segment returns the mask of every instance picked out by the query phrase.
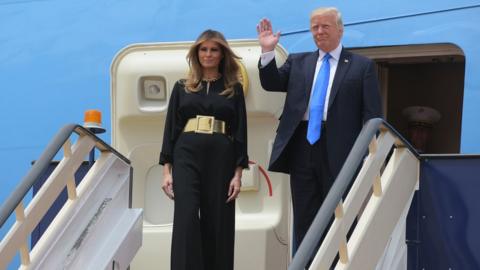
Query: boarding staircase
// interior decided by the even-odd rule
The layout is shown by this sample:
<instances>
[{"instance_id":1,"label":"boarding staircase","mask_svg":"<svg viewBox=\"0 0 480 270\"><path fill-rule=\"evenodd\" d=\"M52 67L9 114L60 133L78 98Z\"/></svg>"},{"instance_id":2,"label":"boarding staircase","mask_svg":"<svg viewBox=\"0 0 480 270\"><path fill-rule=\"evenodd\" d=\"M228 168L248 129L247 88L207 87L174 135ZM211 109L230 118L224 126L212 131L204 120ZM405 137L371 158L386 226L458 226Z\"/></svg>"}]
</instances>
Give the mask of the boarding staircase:
<instances>
[{"instance_id":1,"label":"boarding staircase","mask_svg":"<svg viewBox=\"0 0 480 270\"><path fill-rule=\"evenodd\" d=\"M77 125L68 125L61 130L33 166L31 170L0 209L0 224L5 225L9 216L15 220L0 244L0 269L6 269L17 251L21 259L20 269L127 269L142 244L142 236L147 237L141 209L131 209L132 168L128 160L85 128ZM365 124L332 188L296 254L282 269L296 270L311 269L350 269L354 270L381 269L396 270L428 268L419 265L435 264L426 260L411 267L407 265L407 248L405 227L412 199L419 185L419 173L422 162L435 163L432 156L421 156L387 123L380 119L373 119ZM438 258L442 263L437 265L460 265L460 269L478 269L478 256L472 253L467 239L455 239L451 248L463 250L460 255L445 247L444 258ZM64 188L69 197L33 248L29 248L28 237ZM425 189L434 189L432 183L453 194L451 199L459 202L463 190L448 190L452 185L440 179L451 170L444 155L439 162L441 169L436 168L425 174L422 181ZM45 171L60 148L63 148L63 157L25 208L23 203L25 197L34 183ZM93 149L101 153L77 186L73 176ZM267 264L252 268L252 262L237 262L236 270L256 269L279 270L278 265L273 266L266 260ZM454 156L461 171L470 174L480 159L459 160ZM240 227L242 231L237 233L253 241L249 235L261 235L253 220L244 222L252 224L252 231ZM149 266L137 266L133 269L169 269L156 263ZM250 248L240 250L241 256L255 257ZM466 224L467 213L456 213L457 219ZM272 252L268 246L255 246L267 253ZM428 203L429 198L437 199L429 195L421 199ZM428 174L433 174L434 182L430 181ZM471 207L463 203L462 210ZM449 221L454 221L455 217L450 214ZM432 232L426 232L427 237L432 237ZM317 246L324 233L322 244ZM441 235L449 235L445 229ZM72 146L72 137L77 140ZM449 225L435 224L440 227ZM422 220L429 219L422 215Z\"/></svg>"},{"instance_id":2,"label":"boarding staircase","mask_svg":"<svg viewBox=\"0 0 480 270\"><path fill-rule=\"evenodd\" d=\"M407 269L407 248L405 242L405 227L407 214L415 191L418 187L419 171L419 161L417 152L389 125L381 119L372 119L365 124L336 180L318 213L290 265L288 270L299 270L310 264L309 269L383 269L394 270ZM325 231L326 235L321 245L317 251L317 245ZM333 214L333 223L328 226Z\"/></svg>"},{"instance_id":3,"label":"boarding staircase","mask_svg":"<svg viewBox=\"0 0 480 270\"><path fill-rule=\"evenodd\" d=\"M141 244L142 234L142 210L129 208L131 166L128 160L87 130L79 126L71 125L61 130L43 155L34 165L31 171L2 208L1 223L14 211L17 219L0 244L0 269L5 269L18 249L21 259L21 269L126 269ZM365 125L333 187L288 269L303 269L313 255L321 234L328 228L328 232L309 269L329 269L332 265L339 269L406 269L405 218L414 192L417 186L419 162L415 150L381 119L373 119ZM68 199L52 223L33 248L29 251L27 238L65 186L68 192ZM62 145L64 157L25 209L22 200L34 182L43 172ZM84 158L95 148L99 149L101 154L79 185L75 185L73 174L80 166ZM69 137L72 132L79 135L73 146ZM334 222L328 227L328 221L334 212ZM347 239L347 233L355 223L352 235ZM343 201L342 196L350 185L350 190ZM351 186L350 179L356 179ZM334 263L337 253L339 259ZM387 258L397 258L392 261Z\"/></svg>"},{"instance_id":4,"label":"boarding staircase","mask_svg":"<svg viewBox=\"0 0 480 270\"><path fill-rule=\"evenodd\" d=\"M18 251L21 263L20 269L127 269L142 242L142 209L131 209L131 166L128 160L88 130L78 125L68 125L59 131L41 156L34 164L30 171L2 206L0 214L0 223L3 228L14 211L15 220L0 244L0 269L7 269L12 259ZM56 199L66 187L68 199L61 207L56 216L33 248L29 247L29 236L45 215ZM23 201L36 181L43 175L56 155L62 148L64 156L25 208ZM88 170L78 186L74 178L75 173L82 165L86 157L90 156L93 151L100 151L99 157Z\"/></svg>"},{"instance_id":5,"label":"boarding staircase","mask_svg":"<svg viewBox=\"0 0 480 270\"><path fill-rule=\"evenodd\" d=\"M365 124L346 161L290 265L288 270L303 270L308 265L308 269L322 270L333 269L367 270L374 269L396 270L457 269L480 269L480 238L478 232L480 221L478 201L480 156L472 154L420 154L388 124L381 119L372 119ZM319 248L318 243L324 233L326 234Z\"/></svg>"}]
</instances>

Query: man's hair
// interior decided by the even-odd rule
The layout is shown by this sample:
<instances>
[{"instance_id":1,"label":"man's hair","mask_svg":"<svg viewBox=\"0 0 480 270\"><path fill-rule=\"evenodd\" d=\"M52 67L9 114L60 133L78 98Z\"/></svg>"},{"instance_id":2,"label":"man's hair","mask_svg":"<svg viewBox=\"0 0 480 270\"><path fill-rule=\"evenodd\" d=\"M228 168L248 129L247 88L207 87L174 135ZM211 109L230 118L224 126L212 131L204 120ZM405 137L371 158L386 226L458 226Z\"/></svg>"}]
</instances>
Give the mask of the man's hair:
<instances>
[{"instance_id":1,"label":"man's hair","mask_svg":"<svg viewBox=\"0 0 480 270\"><path fill-rule=\"evenodd\" d=\"M318 8L312 11L310 16L310 20L315 16L319 15L332 14L336 17L336 22L338 27L343 29L343 22L342 17L340 12L337 8L333 7L320 7L322 8Z\"/></svg>"}]
</instances>

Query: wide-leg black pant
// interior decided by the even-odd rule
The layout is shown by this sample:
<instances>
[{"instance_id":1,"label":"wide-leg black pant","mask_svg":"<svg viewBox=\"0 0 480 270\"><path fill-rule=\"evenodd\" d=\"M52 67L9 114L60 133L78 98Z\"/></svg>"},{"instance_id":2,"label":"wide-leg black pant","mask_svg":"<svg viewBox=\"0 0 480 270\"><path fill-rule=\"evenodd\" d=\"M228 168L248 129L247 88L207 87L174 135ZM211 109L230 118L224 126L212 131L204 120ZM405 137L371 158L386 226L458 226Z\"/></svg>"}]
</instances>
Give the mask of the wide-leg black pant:
<instances>
[{"instance_id":1,"label":"wide-leg black pant","mask_svg":"<svg viewBox=\"0 0 480 270\"><path fill-rule=\"evenodd\" d=\"M235 166L235 152L233 142L227 136L220 134L200 134L189 132L180 135L175 145L172 174L174 195L174 216L171 258L171 270L228 270L233 269L235 219L235 202L226 203L229 184L234 174Z\"/></svg>"}]
</instances>

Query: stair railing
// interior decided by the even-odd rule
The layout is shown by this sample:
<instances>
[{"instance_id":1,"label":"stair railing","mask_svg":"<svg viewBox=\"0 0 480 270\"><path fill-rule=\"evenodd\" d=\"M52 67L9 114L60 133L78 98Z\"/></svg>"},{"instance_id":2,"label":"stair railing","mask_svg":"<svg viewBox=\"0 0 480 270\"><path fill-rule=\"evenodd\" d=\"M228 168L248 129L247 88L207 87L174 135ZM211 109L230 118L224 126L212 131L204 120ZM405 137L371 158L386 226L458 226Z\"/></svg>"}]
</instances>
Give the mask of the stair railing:
<instances>
[{"instance_id":1,"label":"stair railing","mask_svg":"<svg viewBox=\"0 0 480 270\"><path fill-rule=\"evenodd\" d=\"M410 201L418 181L418 153L398 132L382 119L378 118L369 120L362 129L338 176L326 197L304 239L298 249L288 269L293 270L303 270L308 264L311 269L328 269L341 265L341 269L374 269L377 261L382 255L389 238L405 207ZM329 229L319 248L319 243L328 227ZM347 240L349 230L352 234Z\"/></svg>"},{"instance_id":2,"label":"stair railing","mask_svg":"<svg viewBox=\"0 0 480 270\"><path fill-rule=\"evenodd\" d=\"M8 218L15 212L16 220L0 243L0 269L5 269L18 251L20 255L20 261L23 266L28 266L30 263L30 253L28 241L29 236L41 220L56 199L65 187L67 188L68 200L77 200L77 188L74 175L84 160L90 153L96 149L103 153L110 152L129 165L130 161L84 127L74 124L70 124L62 128L51 141L27 174L21 181L0 208L0 227L4 226ZM38 179L45 173L56 155L63 147L63 158L39 190L26 207L23 202L25 197ZM71 137L75 134L79 136L73 146ZM131 207L131 191L130 189L129 207Z\"/></svg>"}]
</instances>

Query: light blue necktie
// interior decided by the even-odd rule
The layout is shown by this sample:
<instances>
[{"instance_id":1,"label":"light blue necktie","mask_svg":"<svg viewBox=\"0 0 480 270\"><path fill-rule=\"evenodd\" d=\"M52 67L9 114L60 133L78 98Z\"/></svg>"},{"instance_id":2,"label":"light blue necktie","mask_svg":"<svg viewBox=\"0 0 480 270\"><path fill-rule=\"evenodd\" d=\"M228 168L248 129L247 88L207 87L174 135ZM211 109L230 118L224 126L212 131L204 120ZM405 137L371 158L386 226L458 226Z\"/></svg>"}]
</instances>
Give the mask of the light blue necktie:
<instances>
[{"instance_id":1,"label":"light blue necktie","mask_svg":"<svg viewBox=\"0 0 480 270\"><path fill-rule=\"evenodd\" d=\"M332 57L328 53L323 57L321 67L317 75L316 81L314 86L312 90L313 91L310 102L309 117L307 135L307 139L311 145L312 145L319 140L321 133L321 125L323 118L324 107L326 94L328 86L330 73L330 64L328 60Z\"/></svg>"}]
</instances>

